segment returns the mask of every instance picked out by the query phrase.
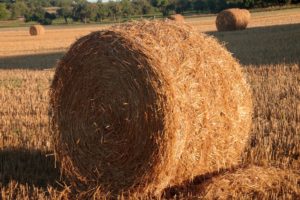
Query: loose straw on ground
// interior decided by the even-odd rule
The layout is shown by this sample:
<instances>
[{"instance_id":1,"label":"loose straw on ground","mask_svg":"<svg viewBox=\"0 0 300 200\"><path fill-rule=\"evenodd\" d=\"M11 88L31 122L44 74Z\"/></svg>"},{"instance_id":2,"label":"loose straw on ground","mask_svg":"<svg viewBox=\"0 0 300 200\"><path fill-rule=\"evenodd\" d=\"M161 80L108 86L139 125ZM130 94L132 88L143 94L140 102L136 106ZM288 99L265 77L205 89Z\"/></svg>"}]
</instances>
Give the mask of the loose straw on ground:
<instances>
[{"instance_id":1,"label":"loose straw on ground","mask_svg":"<svg viewBox=\"0 0 300 200\"><path fill-rule=\"evenodd\" d=\"M300 174L294 172L290 170L285 170L279 169L272 167L263 167L251 166L246 168L242 168L234 172L229 172L223 175L211 179L213 180L204 183L200 190L204 192L201 198L206 199L274 199L300 199Z\"/></svg>"}]
</instances>

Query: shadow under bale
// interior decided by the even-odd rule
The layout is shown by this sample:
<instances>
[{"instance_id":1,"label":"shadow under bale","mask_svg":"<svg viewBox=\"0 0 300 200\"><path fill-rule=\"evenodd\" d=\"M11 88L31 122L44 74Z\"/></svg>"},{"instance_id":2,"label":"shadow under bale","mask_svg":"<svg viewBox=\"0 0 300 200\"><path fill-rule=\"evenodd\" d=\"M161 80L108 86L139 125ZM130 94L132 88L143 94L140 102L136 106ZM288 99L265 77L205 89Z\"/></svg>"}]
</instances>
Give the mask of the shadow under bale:
<instances>
[{"instance_id":1,"label":"shadow under bale","mask_svg":"<svg viewBox=\"0 0 300 200\"><path fill-rule=\"evenodd\" d=\"M14 56L0 57L0 69L38 69L38 70L42 69L46 69L53 68L56 64L59 59L64 55L64 52L57 52L53 53L43 53L39 54L21 55Z\"/></svg>"},{"instance_id":2,"label":"shadow under bale","mask_svg":"<svg viewBox=\"0 0 300 200\"><path fill-rule=\"evenodd\" d=\"M58 168L59 167L55 168L55 160L53 154L48 156L46 153L37 150L19 149L4 149L0 151L0 182L4 187L12 181L16 181L22 184L32 184L41 187L46 187L50 185L54 187L58 187L57 181L61 180L60 179L60 173Z\"/></svg>"},{"instance_id":3,"label":"shadow under bale","mask_svg":"<svg viewBox=\"0 0 300 200\"><path fill-rule=\"evenodd\" d=\"M224 42L228 50L233 53L233 56L239 60L240 60L241 64L248 65L283 64L281 63L289 64L300 63L300 24L291 24L287 25L281 25L265 27L248 28L248 29L242 31L224 32L207 32L208 34L216 37L219 41Z\"/></svg>"}]
</instances>

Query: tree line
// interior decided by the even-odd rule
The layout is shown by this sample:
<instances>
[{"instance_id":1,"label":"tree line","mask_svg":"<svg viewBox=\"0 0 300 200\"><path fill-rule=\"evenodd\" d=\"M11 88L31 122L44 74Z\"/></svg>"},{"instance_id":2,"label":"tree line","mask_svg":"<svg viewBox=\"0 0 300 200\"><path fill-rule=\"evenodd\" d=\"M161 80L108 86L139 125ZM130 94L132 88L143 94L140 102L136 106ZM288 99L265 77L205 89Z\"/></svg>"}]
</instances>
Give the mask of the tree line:
<instances>
[{"instance_id":1,"label":"tree line","mask_svg":"<svg viewBox=\"0 0 300 200\"><path fill-rule=\"evenodd\" d=\"M216 13L224 9L232 7L249 8L259 8L277 5L281 6L283 5L300 3L300 0L118 0L105 2L99 1L95 3L88 2L87 0L0 0L0 19L11 19L24 18L26 22L31 21L36 21L42 24L51 24L54 19L59 18L63 18L65 23L69 23L70 20L86 23L90 21L102 22L104 20L109 20L114 21L122 19L129 19L138 16L161 15L166 16L175 13Z\"/></svg>"}]
</instances>

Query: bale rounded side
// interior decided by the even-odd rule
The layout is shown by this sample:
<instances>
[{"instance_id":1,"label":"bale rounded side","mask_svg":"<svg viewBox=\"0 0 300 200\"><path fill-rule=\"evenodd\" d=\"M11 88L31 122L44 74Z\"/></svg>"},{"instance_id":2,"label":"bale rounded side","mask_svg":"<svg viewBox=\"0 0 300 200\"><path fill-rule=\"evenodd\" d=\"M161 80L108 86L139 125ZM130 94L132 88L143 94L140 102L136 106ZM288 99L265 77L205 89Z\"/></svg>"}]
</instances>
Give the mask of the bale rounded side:
<instances>
[{"instance_id":1,"label":"bale rounded side","mask_svg":"<svg viewBox=\"0 0 300 200\"><path fill-rule=\"evenodd\" d=\"M247 26L250 21L251 16L249 11L245 9L242 9L235 8L231 9L228 9L224 10L217 15L216 22L216 26L218 31L226 31L241 30L246 29Z\"/></svg>"},{"instance_id":2,"label":"bale rounded side","mask_svg":"<svg viewBox=\"0 0 300 200\"><path fill-rule=\"evenodd\" d=\"M77 185L92 187L100 185L102 189L114 193L139 191L158 194L167 186L178 184L195 176L230 167L239 163L241 154L247 141L251 122L252 103L250 90L237 61L213 38L200 33L187 25L175 23L171 21L144 21L113 27L107 30L97 31L81 38L75 42L59 63L57 67L51 88L50 105L52 112L52 128L56 157L60 161L64 173Z\"/></svg>"},{"instance_id":3,"label":"bale rounded side","mask_svg":"<svg viewBox=\"0 0 300 200\"><path fill-rule=\"evenodd\" d=\"M43 26L41 25L33 25L31 26L30 27L29 32L31 36L42 35L45 33L45 30Z\"/></svg>"}]
</instances>

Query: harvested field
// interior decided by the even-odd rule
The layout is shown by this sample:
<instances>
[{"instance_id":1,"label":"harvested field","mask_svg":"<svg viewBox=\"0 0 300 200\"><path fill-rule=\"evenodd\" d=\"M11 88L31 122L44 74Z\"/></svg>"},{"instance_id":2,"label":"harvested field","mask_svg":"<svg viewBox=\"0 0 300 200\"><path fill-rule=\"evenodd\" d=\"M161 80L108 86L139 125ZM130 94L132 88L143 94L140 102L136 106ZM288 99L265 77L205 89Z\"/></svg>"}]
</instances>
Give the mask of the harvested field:
<instances>
[{"instance_id":1,"label":"harvested field","mask_svg":"<svg viewBox=\"0 0 300 200\"><path fill-rule=\"evenodd\" d=\"M191 183L175 186L167 191L164 197L173 197L177 196L195 198L212 195L219 192L216 188L226 187L227 191L236 195L240 195L240 186L244 186L238 182L256 171L264 173L256 173L261 184L255 186L256 191L267 191L272 198L287 199L294 196L300 187L295 171L300 171L300 63L299 22L299 9L261 13L253 13L250 27L257 26L243 31L221 33L209 32L223 42L229 50L233 52L233 56L239 59L242 64L253 93L254 112L251 136L247 143L247 148L241 157L244 165L259 165L259 167L222 171L218 173L197 177ZM86 34L99 28L92 27L81 30L72 28L61 28L61 37L53 37L59 35L57 27L47 29L48 39L36 41L25 41L21 38L29 38L28 29L0 30L0 165L0 199L74 199L74 195L83 195L74 193L74 188L68 183L64 177L60 177L59 169L53 155L53 148L49 139L48 105L49 99L48 93L54 74L54 66L58 58L62 56L68 45L81 35ZM188 23L195 25L200 30L214 30L214 17L196 19L187 19ZM283 184L279 187L285 192L278 193L277 184L274 190L265 189L271 185L266 185L264 179ZM99 187L92 190L98 194L104 195ZM253 197L253 193L249 192L242 197L249 198ZM225 185L231 182L237 185L234 188ZM278 26L266 27L261 26L278 24ZM263 171L260 167L267 169L267 173ZM2 49L3 45L8 49ZM16 42L12 41L15 36ZM277 177L288 177L283 179ZM23 47L27 45L28 49Z\"/></svg>"},{"instance_id":2,"label":"harvested field","mask_svg":"<svg viewBox=\"0 0 300 200\"><path fill-rule=\"evenodd\" d=\"M0 30L0 43L2 47L6 47L0 49L0 57L7 56L22 55L47 53L51 52L64 51L77 39L82 36L94 31L101 29L106 26L89 26L87 27L74 27L68 28L54 27L46 27L45 29L47 34L41 35L38 37L33 37L29 35L28 28L5 28Z\"/></svg>"},{"instance_id":3,"label":"harvested field","mask_svg":"<svg viewBox=\"0 0 300 200\"><path fill-rule=\"evenodd\" d=\"M39 71L15 70L13 71L1 70L0 86L1 96L1 119L1 161L0 165L1 173L2 194L24 192L23 196L29 196L32 194L28 191L34 190L38 196L47 195L58 196L59 191L64 190L66 195L69 191L67 187L62 187L64 179L60 180L58 169L54 167L54 159L49 141L47 117L48 99L47 93L50 86L50 81L54 73L53 71ZM282 168L300 169L300 162L299 158L300 148L300 113L299 109L300 99L300 70L298 65L278 65L274 66L258 66L248 67L245 71L247 75L254 93L253 97L255 112L251 135L247 149L243 155L244 163L250 163L259 164L265 166L278 166ZM25 171L30 174L30 177L23 173ZM46 169L50 173L45 173L42 169ZM60 185L53 180L61 181ZM31 87L27 88L29 82Z\"/></svg>"},{"instance_id":4,"label":"harvested field","mask_svg":"<svg viewBox=\"0 0 300 200\"><path fill-rule=\"evenodd\" d=\"M23 55L61 51L65 51L76 39L93 31L101 30L107 26L101 25L90 25L88 26L82 26L46 27L47 34L36 38L29 35L27 27L21 28L4 28L0 29L0 42L1 46L5 46L5 48L0 48L0 58L4 56ZM300 7L295 9L265 12L251 13L251 21L247 28L255 27L270 26L276 25L293 24L300 23ZM202 32L211 31L216 31L215 21L217 16L211 16L209 17L194 17L186 18L185 21L198 29Z\"/></svg>"},{"instance_id":5,"label":"harvested field","mask_svg":"<svg viewBox=\"0 0 300 200\"><path fill-rule=\"evenodd\" d=\"M238 58L242 64L247 65L272 65L286 63L284 64L293 63L300 63L300 44L299 42L297 42L300 38L300 24L291 24L287 25L280 25L276 26L264 27L251 28L241 31L236 31L227 33L217 32L208 32L217 38L225 44L229 51L233 53L234 57Z\"/></svg>"},{"instance_id":6,"label":"harvested field","mask_svg":"<svg viewBox=\"0 0 300 200\"><path fill-rule=\"evenodd\" d=\"M300 23L300 8L295 8L297 9L282 10L266 12L261 12L251 13L251 20L247 27L247 28L262 27L278 25L291 24L296 24ZM195 18L190 18L186 20L187 22L193 26L198 27L200 31L204 32L211 31L215 31L217 30L215 24L216 16L211 16L207 17Z\"/></svg>"},{"instance_id":7,"label":"harvested field","mask_svg":"<svg viewBox=\"0 0 300 200\"><path fill-rule=\"evenodd\" d=\"M300 189L299 184L300 178L300 174L298 170L282 169L273 167L249 165L235 169L225 170L217 174L201 177L200 177L192 183L171 188L166 190L167 198L170 198L176 194L179 198L186 199L195 199L195 197L202 199L275 199L280 199L284 200L289 199L291 200L300 198Z\"/></svg>"}]
</instances>

